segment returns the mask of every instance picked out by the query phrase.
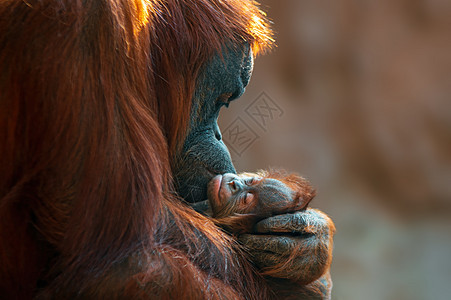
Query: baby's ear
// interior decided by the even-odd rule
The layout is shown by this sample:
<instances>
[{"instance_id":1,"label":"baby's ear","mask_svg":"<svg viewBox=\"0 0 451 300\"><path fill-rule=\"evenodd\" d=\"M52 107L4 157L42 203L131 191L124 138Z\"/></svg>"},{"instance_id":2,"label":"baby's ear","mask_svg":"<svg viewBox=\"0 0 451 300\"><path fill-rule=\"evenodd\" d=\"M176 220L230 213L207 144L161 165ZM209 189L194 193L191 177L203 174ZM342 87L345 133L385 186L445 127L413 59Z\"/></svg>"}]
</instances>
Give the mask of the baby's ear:
<instances>
[{"instance_id":1,"label":"baby's ear","mask_svg":"<svg viewBox=\"0 0 451 300\"><path fill-rule=\"evenodd\" d=\"M293 199L293 202L298 208L303 209L307 208L307 207L311 201L312 201L316 194L315 190L310 191L312 192L307 192L307 193L303 190L299 190L295 192L295 195Z\"/></svg>"},{"instance_id":2,"label":"baby's ear","mask_svg":"<svg viewBox=\"0 0 451 300\"><path fill-rule=\"evenodd\" d=\"M265 178L271 178L276 179L281 181L285 184L295 193L294 196L293 201L303 203L305 206L315 197L316 193L315 189L312 187L308 180L296 173L288 173L285 169L272 168L267 171L265 170L261 170L257 172L258 175Z\"/></svg>"},{"instance_id":3,"label":"baby's ear","mask_svg":"<svg viewBox=\"0 0 451 300\"><path fill-rule=\"evenodd\" d=\"M285 176L285 178L281 180L294 191L295 195L294 200L299 201L308 205L309 202L314 198L316 194L316 190L312 187L309 181L295 173L292 173Z\"/></svg>"}]
</instances>

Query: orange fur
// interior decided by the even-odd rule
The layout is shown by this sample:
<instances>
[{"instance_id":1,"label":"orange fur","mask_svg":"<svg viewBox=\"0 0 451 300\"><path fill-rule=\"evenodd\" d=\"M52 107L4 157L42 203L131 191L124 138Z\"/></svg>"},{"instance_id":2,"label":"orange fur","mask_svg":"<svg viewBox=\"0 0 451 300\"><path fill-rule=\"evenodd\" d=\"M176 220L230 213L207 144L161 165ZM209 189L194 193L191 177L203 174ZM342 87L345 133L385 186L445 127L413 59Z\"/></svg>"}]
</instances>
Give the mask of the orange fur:
<instances>
[{"instance_id":1,"label":"orange fur","mask_svg":"<svg viewBox=\"0 0 451 300\"><path fill-rule=\"evenodd\" d=\"M173 194L170 160L183 140L187 129L192 96L200 68L226 43L236 44L248 42L256 52L263 50L272 42L263 15L253 1L210 1L102 0L96 1L66 0L17 1L5 0L0 3L0 163L0 294L7 298L29 299L33 297L81 298L138 298L144 295L140 285L166 299L186 291L188 296L219 297L216 290L228 287L225 293L226 298L246 297L259 299L266 291L258 285L259 279L229 238L206 219L181 206ZM245 285L239 278L254 278ZM153 286L160 281L168 286Z\"/></svg>"},{"instance_id":2,"label":"orange fur","mask_svg":"<svg viewBox=\"0 0 451 300\"><path fill-rule=\"evenodd\" d=\"M316 192L307 180L295 173L289 173L282 169L271 169L269 170L260 170L256 173L244 172L238 175L240 177L246 177L266 179L270 178L278 180L286 185L295 193L294 197L291 202L286 203L286 207L278 207L279 211L287 213L299 210L300 204L306 203L302 207L304 210L308 204L313 199L316 194ZM258 221L270 215L271 211L263 212L269 215L257 215L251 206L247 209L248 213L236 213L236 207L231 205L225 205L217 211L213 211L213 220L217 225L225 228L234 233L241 233L250 232L254 224ZM252 203L254 207L258 204L256 203ZM235 205L239 205L237 202Z\"/></svg>"}]
</instances>

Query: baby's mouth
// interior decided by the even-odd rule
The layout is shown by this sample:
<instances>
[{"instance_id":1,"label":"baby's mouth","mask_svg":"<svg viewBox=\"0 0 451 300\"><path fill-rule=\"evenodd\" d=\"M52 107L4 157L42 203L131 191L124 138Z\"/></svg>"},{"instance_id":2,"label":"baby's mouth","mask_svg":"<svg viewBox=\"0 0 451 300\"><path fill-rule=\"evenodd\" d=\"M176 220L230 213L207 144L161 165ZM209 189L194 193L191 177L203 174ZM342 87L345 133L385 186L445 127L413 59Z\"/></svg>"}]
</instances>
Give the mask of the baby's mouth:
<instances>
[{"instance_id":1,"label":"baby's mouth","mask_svg":"<svg viewBox=\"0 0 451 300\"><path fill-rule=\"evenodd\" d=\"M208 190L208 197L212 200L217 203L220 203L221 198L220 195L222 184L223 176L221 175L215 175L217 176L213 177L209 183Z\"/></svg>"}]
</instances>

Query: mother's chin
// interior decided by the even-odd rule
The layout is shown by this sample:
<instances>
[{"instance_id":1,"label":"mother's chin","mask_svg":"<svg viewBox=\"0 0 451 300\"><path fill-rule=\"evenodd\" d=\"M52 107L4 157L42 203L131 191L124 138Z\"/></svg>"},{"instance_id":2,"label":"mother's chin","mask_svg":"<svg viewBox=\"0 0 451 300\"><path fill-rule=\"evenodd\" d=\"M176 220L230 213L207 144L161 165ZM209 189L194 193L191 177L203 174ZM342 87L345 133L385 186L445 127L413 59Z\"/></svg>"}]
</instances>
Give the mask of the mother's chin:
<instances>
[{"instance_id":1,"label":"mother's chin","mask_svg":"<svg viewBox=\"0 0 451 300\"><path fill-rule=\"evenodd\" d=\"M214 175L204 169L198 169L193 166L192 168L186 169L181 170L174 175L175 182L177 193L188 202L195 202L202 201L207 199L207 186L209 182L214 176Z\"/></svg>"},{"instance_id":2,"label":"mother's chin","mask_svg":"<svg viewBox=\"0 0 451 300\"><path fill-rule=\"evenodd\" d=\"M210 126L205 130L201 128L189 134L181 151L177 156L176 162L173 166L173 174L175 181L177 193L188 202L199 202L207 199L207 185L214 176L226 173L236 173L235 169L232 163L230 155L227 148L219 137L212 128L217 127L216 120L212 120L216 126Z\"/></svg>"},{"instance_id":3,"label":"mother's chin","mask_svg":"<svg viewBox=\"0 0 451 300\"><path fill-rule=\"evenodd\" d=\"M190 163L185 164L181 167L174 171L174 181L176 186L176 190L179 196L180 196L190 203L202 201L208 199L208 185L213 178L223 173L231 172L235 171L232 164L230 163L229 167L224 167L217 170L213 170L205 167L204 164L194 161Z\"/></svg>"}]
</instances>

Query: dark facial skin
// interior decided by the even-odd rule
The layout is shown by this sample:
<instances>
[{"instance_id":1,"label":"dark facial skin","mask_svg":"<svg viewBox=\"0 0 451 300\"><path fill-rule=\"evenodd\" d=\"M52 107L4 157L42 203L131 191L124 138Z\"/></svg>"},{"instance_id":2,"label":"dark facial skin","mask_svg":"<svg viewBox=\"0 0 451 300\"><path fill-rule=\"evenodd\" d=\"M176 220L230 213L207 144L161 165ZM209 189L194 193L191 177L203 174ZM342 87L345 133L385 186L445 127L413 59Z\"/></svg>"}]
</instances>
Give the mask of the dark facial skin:
<instances>
[{"instance_id":1,"label":"dark facial skin","mask_svg":"<svg viewBox=\"0 0 451 300\"><path fill-rule=\"evenodd\" d=\"M207 198L207 184L217 174L236 173L227 148L223 142L217 122L220 109L231 101L239 97L243 93L251 75L253 63L252 53L247 45L237 49L224 52L222 56L218 55L211 60L198 78L190 115L190 127L182 147L173 159L173 172L178 194L189 202L198 204ZM277 279L278 291L283 285L290 289L293 282L300 283L311 283L327 272L331 260L332 240L334 229L332 221L322 212L308 208L294 213L280 213L275 202L272 207L270 216L259 221L255 224L253 233L240 235L238 239L246 248L248 252L252 254L250 258L256 267L264 270L289 263L286 268L276 268L270 276Z\"/></svg>"},{"instance_id":2,"label":"dark facial skin","mask_svg":"<svg viewBox=\"0 0 451 300\"><path fill-rule=\"evenodd\" d=\"M253 59L252 52L248 46L244 46L240 49L224 51L222 59L219 55L211 60L199 77L193 101L190 119L190 129L181 151L177 155L175 164L173 168L178 192L187 202L197 202L207 199L206 187L211 178L218 174L236 172L231 160L229 152L223 141L217 122L220 109L242 95L250 78L253 66Z\"/></svg>"},{"instance_id":3,"label":"dark facial skin","mask_svg":"<svg viewBox=\"0 0 451 300\"><path fill-rule=\"evenodd\" d=\"M306 200L302 198L296 197L296 191L294 191L283 182L279 180L271 178L264 178L257 176L250 176L227 173L223 175L217 175L211 180L208 186L208 198L215 218L221 218L237 214L242 215L244 214L258 218L262 219L275 214L297 211L306 207L310 199Z\"/></svg>"}]
</instances>

